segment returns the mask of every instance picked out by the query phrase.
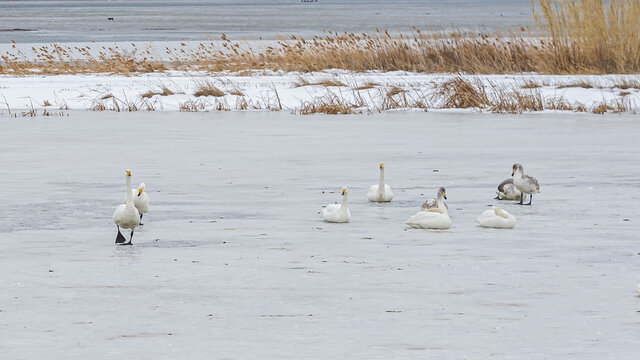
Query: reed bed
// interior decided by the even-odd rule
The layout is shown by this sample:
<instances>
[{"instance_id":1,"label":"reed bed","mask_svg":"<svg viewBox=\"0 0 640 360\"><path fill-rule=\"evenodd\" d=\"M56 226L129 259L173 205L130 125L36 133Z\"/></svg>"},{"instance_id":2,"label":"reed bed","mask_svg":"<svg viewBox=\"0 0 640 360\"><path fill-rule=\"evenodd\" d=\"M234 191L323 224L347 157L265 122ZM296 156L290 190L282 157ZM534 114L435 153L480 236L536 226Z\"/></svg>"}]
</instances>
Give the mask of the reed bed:
<instances>
[{"instance_id":1,"label":"reed bed","mask_svg":"<svg viewBox=\"0 0 640 360\"><path fill-rule=\"evenodd\" d=\"M387 31L363 34L327 32L309 39L304 39L291 36L264 48L253 48L250 43L235 42L224 35L217 41L205 41L193 47L183 42L177 46L165 48L162 57L149 47L141 48L134 44L125 49L116 45L94 49L89 47L49 45L32 48L30 55L15 47L0 56L0 74L24 75L29 74L58 74L103 73L127 74L172 70L199 70L213 72L242 72L254 70L292 71L307 72L337 69L356 71L410 71L428 73L457 73L484 74L533 72L544 74L627 74L640 72L640 0L534 0L533 13L537 26L528 30L523 28L507 33L471 33L459 31L447 33L425 33L418 29L408 34L392 34Z\"/></svg>"}]
</instances>

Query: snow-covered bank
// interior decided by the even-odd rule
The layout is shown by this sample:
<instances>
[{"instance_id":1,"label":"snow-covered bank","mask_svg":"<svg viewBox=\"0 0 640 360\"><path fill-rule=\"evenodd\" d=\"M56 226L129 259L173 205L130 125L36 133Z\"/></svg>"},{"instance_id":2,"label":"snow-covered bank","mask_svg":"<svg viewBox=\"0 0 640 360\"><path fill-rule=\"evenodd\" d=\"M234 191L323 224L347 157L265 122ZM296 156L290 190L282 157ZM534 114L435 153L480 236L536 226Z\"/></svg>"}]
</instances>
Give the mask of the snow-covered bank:
<instances>
[{"instance_id":1,"label":"snow-covered bank","mask_svg":"<svg viewBox=\"0 0 640 360\"><path fill-rule=\"evenodd\" d=\"M389 110L418 109L437 110L451 107L442 93L443 84L459 75L448 74L425 74L402 72L377 72L357 73L335 70L326 72L300 73L249 72L242 74L214 74L195 72L174 72L139 74L134 76L106 75L77 75L0 77L0 112L29 109L68 110L93 110L136 111L143 110L166 111L260 110L282 110L296 113L313 112L314 105L327 104L339 104L356 112L375 112ZM604 104L623 111L636 112L640 106L640 75L574 76L521 74L517 75L462 75L463 79L485 92L491 101L520 96L538 98L544 110L570 109L574 111L590 111ZM204 85L222 90L223 96L194 96L195 92ZM491 106L482 106L471 110L491 111Z\"/></svg>"}]
</instances>

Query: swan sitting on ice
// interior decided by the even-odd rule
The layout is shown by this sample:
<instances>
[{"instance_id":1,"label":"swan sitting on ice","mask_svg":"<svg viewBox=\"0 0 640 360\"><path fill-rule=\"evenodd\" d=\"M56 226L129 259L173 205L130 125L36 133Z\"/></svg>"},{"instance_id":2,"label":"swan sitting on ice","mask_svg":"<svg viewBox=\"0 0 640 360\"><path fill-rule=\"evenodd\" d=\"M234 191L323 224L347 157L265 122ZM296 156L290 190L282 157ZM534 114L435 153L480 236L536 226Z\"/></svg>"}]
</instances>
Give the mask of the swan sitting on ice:
<instances>
[{"instance_id":1,"label":"swan sitting on ice","mask_svg":"<svg viewBox=\"0 0 640 360\"><path fill-rule=\"evenodd\" d=\"M509 178L504 180L503 182L498 185L498 189L496 193L497 195L495 199L498 200L519 200L521 197L521 192L515 187L513 178Z\"/></svg>"},{"instance_id":2,"label":"swan sitting on ice","mask_svg":"<svg viewBox=\"0 0 640 360\"><path fill-rule=\"evenodd\" d=\"M433 198L425 201L422 206L422 210L425 211L429 209L437 208L448 211L448 206L444 200L448 199L446 198L446 192L444 187L439 187L436 198Z\"/></svg>"},{"instance_id":3,"label":"swan sitting on ice","mask_svg":"<svg viewBox=\"0 0 640 360\"><path fill-rule=\"evenodd\" d=\"M341 223L345 223L350 221L351 215L349 210L347 204L348 189L346 187L342 189L342 200L341 204L330 204L322 209L322 213L324 220L328 222Z\"/></svg>"},{"instance_id":4,"label":"swan sitting on ice","mask_svg":"<svg viewBox=\"0 0 640 360\"><path fill-rule=\"evenodd\" d=\"M117 225L118 231L115 243L125 245L132 245L132 240L134 229L140 224L140 215L134 204L134 203L131 185L131 170L126 170L126 187L127 187L125 204L122 204L117 207L113 215L113 222ZM127 243L126 240L120 231L120 227L131 230L130 239Z\"/></svg>"},{"instance_id":5,"label":"swan sitting on ice","mask_svg":"<svg viewBox=\"0 0 640 360\"><path fill-rule=\"evenodd\" d=\"M527 205L531 205L532 199L532 194L539 193L540 187L538 181L534 177L524 174L523 170L523 166L517 163L513 164L512 171L512 176L516 175L513 180L514 185L521 193L520 201L519 204L523 205L523 200L524 194L530 194L530 201Z\"/></svg>"},{"instance_id":6,"label":"swan sitting on ice","mask_svg":"<svg viewBox=\"0 0 640 360\"><path fill-rule=\"evenodd\" d=\"M432 208L419 212L408 219L404 222L412 228L431 229L449 229L451 226L451 221L449 217L447 209L433 208Z\"/></svg>"},{"instance_id":7,"label":"swan sitting on ice","mask_svg":"<svg viewBox=\"0 0 640 360\"><path fill-rule=\"evenodd\" d=\"M368 199L373 202L390 202L393 197L393 193L389 185L384 183L384 163L379 163L380 170L380 174L379 185L372 185L369 190L367 194Z\"/></svg>"},{"instance_id":8,"label":"swan sitting on ice","mask_svg":"<svg viewBox=\"0 0 640 360\"><path fill-rule=\"evenodd\" d=\"M144 225L141 222L144 214L148 213L149 209L149 198L148 193L144 192L145 184L140 182L138 189L133 189L131 190L134 200L134 204L140 215L140 225Z\"/></svg>"},{"instance_id":9,"label":"swan sitting on ice","mask_svg":"<svg viewBox=\"0 0 640 360\"><path fill-rule=\"evenodd\" d=\"M514 216L510 214L506 211L494 205L493 209L484 211L477 220L476 220L481 227L494 228L499 228L510 229L514 227L516 220Z\"/></svg>"}]
</instances>

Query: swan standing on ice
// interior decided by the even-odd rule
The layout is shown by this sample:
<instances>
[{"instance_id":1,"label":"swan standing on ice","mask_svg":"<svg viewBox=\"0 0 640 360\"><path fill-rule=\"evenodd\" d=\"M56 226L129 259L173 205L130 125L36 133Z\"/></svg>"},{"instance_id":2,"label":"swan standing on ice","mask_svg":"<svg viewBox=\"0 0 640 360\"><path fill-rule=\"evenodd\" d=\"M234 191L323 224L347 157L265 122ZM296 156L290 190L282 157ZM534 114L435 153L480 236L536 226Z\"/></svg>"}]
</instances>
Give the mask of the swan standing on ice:
<instances>
[{"instance_id":1,"label":"swan standing on ice","mask_svg":"<svg viewBox=\"0 0 640 360\"><path fill-rule=\"evenodd\" d=\"M514 185L521 193L520 201L519 204L523 205L523 200L524 194L530 194L530 201L527 205L531 205L532 199L532 194L539 193L540 187L538 181L534 177L524 174L523 170L523 166L517 163L512 166L512 176L516 175L513 180Z\"/></svg>"},{"instance_id":2,"label":"swan standing on ice","mask_svg":"<svg viewBox=\"0 0 640 360\"><path fill-rule=\"evenodd\" d=\"M448 206L444 200L448 199L446 198L446 192L444 187L439 187L436 198L429 199L424 202L422 206L422 211L426 211L429 209L438 208L443 210L448 211Z\"/></svg>"},{"instance_id":3,"label":"swan standing on ice","mask_svg":"<svg viewBox=\"0 0 640 360\"><path fill-rule=\"evenodd\" d=\"M517 200L521 198L521 192L515 187L513 178L509 178L504 180L503 182L498 185L497 195L495 199L498 200Z\"/></svg>"},{"instance_id":4,"label":"swan standing on ice","mask_svg":"<svg viewBox=\"0 0 640 360\"><path fill-rule=\"evenodd\" d=\"M451 221L449 217L447 209L435 208L432 208L419 212L408 219L404 222L412 228L431 229L449 229L451 226Z\"/></svg>"},{"instance_id":5,"label":"swan standing on ice","mask_svg":"<svg viewBox=\"0 0 640 360\"><path fill-rule=\"evenodd\" d=\"M131 185L131 170L126 170L126 187L127 187L125 204L122 204L117 207L113 215L113 222L117 225L118 231L115 243L125 245L132 245L132 240L134 229L140 224L140 215L134 204L134 203ZM131 230L130 239L128 243L120 231L120 227Z\"/></svg>"},{"instance_id":6,"label":"swan standing on ice","mask_svg":"<svg viewBox=\"0 0 640 360\"><path fill-rule=\"evenodd\" d=\"M514 227L516 221L515 217L504 210L494 205L493 209L484 211L478 219L476 220L481 227L494 228L499 228L510 229Z\"/></svg>"},{"instance_id":7,"label":"swan standing on ice","mask_svg":"<svg viewBox=\"0 0 640 360\"><path fill-rule=\"evenodd\" d=\"M342 200L341 204L330 204L323 208L322 212L324 220L328 222L341 223L345 223L350 221L351 217L347 204L348 189L346 187L342 189Z\"/></svg>"},{"instance_id":8,"label":"swan standing on ice","mask_svg":"<svg viewBox=\"0 0 640 360\"><path fill-rule=\"evenodd\" d=\"M379 185L372 185L369 190L367 194L368 199L373 202L390 202L393 197L393 193L389 185L384 183L384 163L379 163L380 170L380 174Z\"/></svg>"},{"instance_id":9,"label":"swan standing on ice","mask_svg":"<svg viewBox=\"0 0 640 360\"><path fill-rule=\"evenodd\" d=\"M137 190L131 189L134 200L134 204L140 215L140 224L138 225L143 225L141 222L144 214L148 213L149 209L149 197L147 193L143 191L146 185L141 182Z\"/></svg>"}]
</instances>

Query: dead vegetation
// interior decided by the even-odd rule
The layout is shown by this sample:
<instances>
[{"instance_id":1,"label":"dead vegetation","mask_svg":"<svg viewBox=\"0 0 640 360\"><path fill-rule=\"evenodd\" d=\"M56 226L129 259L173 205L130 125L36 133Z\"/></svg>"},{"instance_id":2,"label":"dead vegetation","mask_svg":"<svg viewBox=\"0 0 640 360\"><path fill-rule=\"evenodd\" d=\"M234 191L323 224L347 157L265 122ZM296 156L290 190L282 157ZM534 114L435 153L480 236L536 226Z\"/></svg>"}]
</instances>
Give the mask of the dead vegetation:
<instances>
[{"instance_id":1,"label":"dead vegetation","mask_svg":"<svg viewBox=\"0 0 640 360\"><path fill-rule=\"evenodd\" d=\"M354 103L350 103L344 99L332 93L329 93L324 96L307 102L303 102L300 107L296 112L299 114L306 115L319 113L326 114L353 114L358 106Z\"/></svg>"},{"instance_id":2,"label":"dead vegetation","mask_svg":"<svg viewBox=\"0 0 640 360\"><path fill-rule=\"evenodd\" d=\"M217 87L209 80L205 80L197 84L197 89L193 95L197 97L209 96L216 97L222 97L226 94Z\"/></svg>"},{"instance_id":3,"label":"dead vegetation","mask_svg":"<svg viewBox=\"0 0 640 360\"><path fill-rule=\"evenodd\" d=\"M307 40L293 36L284 38L265 48L255 48L249 43L233 41L223 34L219 40L202 42L195 47L182 43L174 47L166 47L162 57L149 46L140 49L135 43L125 49L116 45L97 48L73 46L45 45L23 51L15 46L0 56L0 74L24 75L37 74L115 73L124 75L167 70L190 70L248 72L264 70L309 72L330 69L341 69L355 71L410 71L432 73L510 73L533 72L547 74L627 74L640 72L640 4L640 0L539 0L534 2L539 11L533 14L537 25L535 29L503 33L438 32L425 33L415 28L412 34L391 34L387 31L377 31L371 34L340 33L330 31ZM338 84L324 86L344 86Z\"/></svg>"},{"instance_id":4,"label":"dead vegetation","mask_svg":"<svg viewBox=\"0 0 640 360\"><path fill-rule=\"evenodd\" d=\"M485 87L480 80L475 85L459 76L451 79L437 86L434 99L438 98L443 99L442 108L484 108L490 104Z\"/></svg>"},{"instance_id":5,"label":"dead vegetation","mask_svg":"<svg viewBox=\"0 0 640 360\"><path fill-rule=\"evenodd\" d=\"M297 81L293 84L294 87L313 86L336 87L347 86L339 80L326 78L327 79L321 79L313 82L302 76L299 76Z\"/></svg>"}]
</instances>

